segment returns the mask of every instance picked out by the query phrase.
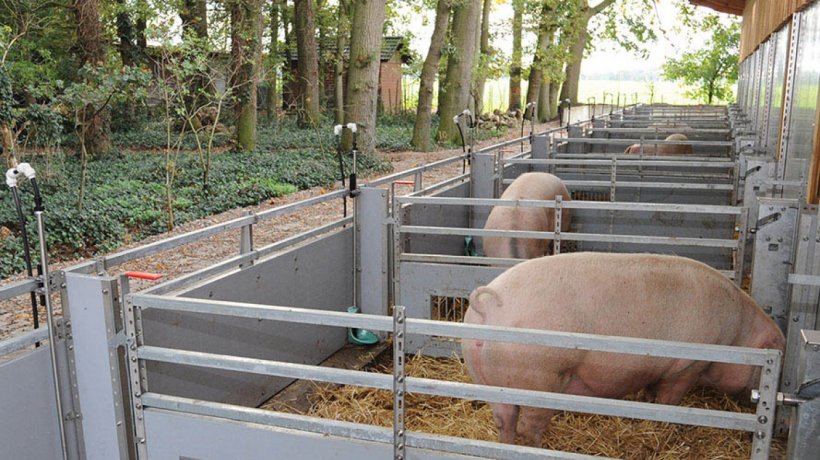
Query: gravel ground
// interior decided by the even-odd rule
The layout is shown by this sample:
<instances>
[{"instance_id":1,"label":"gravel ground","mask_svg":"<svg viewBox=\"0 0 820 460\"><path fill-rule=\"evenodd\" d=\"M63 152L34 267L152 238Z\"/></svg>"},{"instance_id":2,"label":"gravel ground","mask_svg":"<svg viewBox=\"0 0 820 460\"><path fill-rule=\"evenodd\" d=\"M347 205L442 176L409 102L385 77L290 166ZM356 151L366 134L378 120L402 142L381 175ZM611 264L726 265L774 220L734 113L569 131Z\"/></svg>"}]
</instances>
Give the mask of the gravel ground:
<instances>
[{"instance_id":1,"label":"gravel ground","mask_svg":"<svg viewBox=\"0 0 820 460\"><path fill-rule=\"evenodd\" d=\"M165 280L187 274L238 254L239 246L239 230L233 230L215 235L208 238L121 265L109 270L109 274L114 275L127 271L136 270L163 274ZM260 247L333 221L342 217L341 201L333 200L254 225L254 246ZM181 225L171 232L155 235L142 241L122 246L113 252L129 249L240 217L247 212L259 212L333 191L323 187L315 187L249 207L239 208ZM28 295L0 302L0 341L30 328L32 324L32 314ZM416 152L410 151L378 153L382 158L392 163L394 172L402 171L460 154L462 149L453 149L428 152ZM461 162L455 162L444 167L424 173L423 180L424 185L432 185L461 173ZM520 136L518 129L510 129L506 136L477 143L477 148ZM50 264L52 271L78 264L81 259ZM138 290L150 285L135 279L131 289ZM555 122L536 126L536 133L555 126ZM40 313L40 323L45 324L45 313L42 307ZM378 177L374 176L360 179L363 184ZM407 192L412 191L412 186L400 186ZM332 189L342 188L341 183L336 183ZM22 274L5 282L23 278Z\"/></svg>"}]
</instances>

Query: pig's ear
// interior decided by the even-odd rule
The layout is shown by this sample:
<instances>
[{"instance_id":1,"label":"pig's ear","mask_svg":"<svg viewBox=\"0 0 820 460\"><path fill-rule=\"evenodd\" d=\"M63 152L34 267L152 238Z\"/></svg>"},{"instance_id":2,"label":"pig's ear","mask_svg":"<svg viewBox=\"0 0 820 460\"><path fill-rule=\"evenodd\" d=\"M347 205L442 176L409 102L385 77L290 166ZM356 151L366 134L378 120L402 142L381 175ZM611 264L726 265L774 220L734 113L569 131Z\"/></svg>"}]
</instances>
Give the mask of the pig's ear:
<instances>
[{"instance_id":1,"label":"pig's ear","mask_svg":"<svg viewBox=\"0 0 820 460\"><path fill-rule=\"evenodd\" d=\"M497 293L491 288L486 286L482 286L473 291L470 297L470 307L476 312L482 315L487 311L494 308L498 308L502 307L502 303Z\"/></svg>"}]
</instances>

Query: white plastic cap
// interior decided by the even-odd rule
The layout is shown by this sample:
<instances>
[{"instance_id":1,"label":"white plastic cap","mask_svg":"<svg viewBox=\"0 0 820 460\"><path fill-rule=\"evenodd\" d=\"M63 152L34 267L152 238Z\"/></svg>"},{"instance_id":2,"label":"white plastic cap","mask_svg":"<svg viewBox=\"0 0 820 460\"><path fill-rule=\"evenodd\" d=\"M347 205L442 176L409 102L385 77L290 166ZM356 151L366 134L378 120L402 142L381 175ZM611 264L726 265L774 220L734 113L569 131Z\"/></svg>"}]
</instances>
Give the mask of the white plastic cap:
<instances>
[{"instance_id":1,"label":"white plastic cap","mask_svg":"<svg viewBox=\"0 0 820 460\"><path fill-rule=\"evenodd\" d=\"M16 168L18 172L26 176L30 180L36 178L36 173L34 168L28 163L19 163Z\"/></svg>"},{"instance_id":2,"label":"white plastic cap","mask_svg":"<svg viewBox=\"0 0 820 460\"><path fill-rule=\"evenodd\" d=\"M468 116L472 117L472 113L469 109L465 109L462 113L462 115Z\"/></svg>"},{"instance_id":3,"label":"white plastic cap","mask_svg":"<svg viewBox=\"0 0 820 460\"><path fill-rule=\"evenodd\" d=\"M355 123L348 123L346 126L351 132L356 133L357 131L357 124Z\"/></svg>"},{"instance_id":4,"label":"white plastic cap","mask_svg":"<svg viewBox=\"0 0 820 460\"><path fill-rule=\"evenodd\" d=\"M527 109L533 107L537 106L536 105L536 102L531 102L527 103L526 107Z\"/></svg>"},{"instance_id":5,"label":"white plastic cap","mask_svg":"<svg viewBox=\"0 0 820 460\"><path fill-rule=\"evenodd\" d=\"M18 186L17 185L17 180L19 173L16 169L17 168L12 168L8 169L5 175L6 179L6 183L10 188Z\"/></svg>"},{"instance_id":6,"label":"white plastic cap","mask_svg":"<svg viewBox=\"0 0 820 460\"><path fill-rule=\"evenodd\" d=\"M461 115L457 115L453 117L453 120L454 124L458 124L459 123L459 119Z\"/></svg>"},{"instance_id":7,"label":"white plastic cap","mask_svg":"<svg viewBox=\"0 0 820 460\"><path fill-rule=\"evenodd\" d=\"M344 125L339 124L334 126L334 135L336 136L340 136L342 132L343 126Z\"/></svg>"}]
</instances>

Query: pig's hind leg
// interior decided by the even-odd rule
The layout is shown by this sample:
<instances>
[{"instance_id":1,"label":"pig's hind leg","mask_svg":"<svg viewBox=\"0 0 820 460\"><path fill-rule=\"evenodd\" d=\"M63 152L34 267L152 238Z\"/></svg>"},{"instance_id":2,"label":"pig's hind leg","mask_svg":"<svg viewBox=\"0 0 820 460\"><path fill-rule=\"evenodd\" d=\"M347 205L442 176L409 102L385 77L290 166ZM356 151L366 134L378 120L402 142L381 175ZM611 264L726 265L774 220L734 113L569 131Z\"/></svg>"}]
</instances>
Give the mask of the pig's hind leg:
<instances>
[{"instance_id":1,"label":"pig's hind leg","mask_svg":"<svg viewBox=\"0 0 820 460\"><path fill-rule=\"evenodd\" d=\"M516 405L492 403L491 406L494 420L499 432L499 438L501 442L511 444L515 443L516 428L519 416L519 406Z\"/></svg>"},{"instance_id":2,"label":"pig's hind leg","mask_svg":"<svg viewBox=\"0 0 820 460\"><path fill-rule=\"evenodd\" d=\"M673 376L664 378L654 386L655 396L654 402L660 404L677 405L691 388L697 383L701 373L701 369L693 369L691 368Z\"/></svg>"},{"instance_id":3,"label":"pig's hind leg","mask_svg":"<svg viewBox=\"0 0 820 460\"><path fill-rule=\"evenodd\" d=\"M552 417L557 411L548 409L529 407L521 407L518 424L518 432L524 445L536 447L540 447L542 438Z\"/></svg>"}]
</instances>

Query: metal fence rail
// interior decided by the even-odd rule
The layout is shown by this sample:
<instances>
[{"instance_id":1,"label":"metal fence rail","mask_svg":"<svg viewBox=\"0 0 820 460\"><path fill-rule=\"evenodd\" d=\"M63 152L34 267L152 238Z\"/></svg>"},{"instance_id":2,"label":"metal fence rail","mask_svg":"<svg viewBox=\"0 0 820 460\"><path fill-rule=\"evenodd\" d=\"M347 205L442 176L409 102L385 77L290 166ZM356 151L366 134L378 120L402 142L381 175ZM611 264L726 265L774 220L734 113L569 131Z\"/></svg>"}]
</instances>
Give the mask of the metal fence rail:
<instances>
[{"instance_id":1,"label":"metal fence rail","mask_svg":"<svg viewBox=\"0 0 820 460\"><path fill-rule=\"evenodd\" d=\"M753 432L753 458L767 458L773 425L773 411L780 358L780 351L728 346L503 327L404 318L403 307L396 307L397 311L393 318L376 315L355 314L234 302L173 298L142 294L128 294L126 302L138 309L151 308L216 315L334 326L364 328L376 331L404 333L419 333L478 340L487 340L553 347L757 366L761 367L759 389L761 393L756 414L738 413L599 398L408 377L404 381L406 392L554 409L565 410ZM135 351L137 359L210 368L362 386L392 391L395 375L349 370L141 345ZM185 411L190 408L182 404L174 407L168 396L151 394L150 398L142 398L143 409L155 403L161 408ZM305 423L324 423L311 419L304 419Z\"/></svg>"}]
</instances>

